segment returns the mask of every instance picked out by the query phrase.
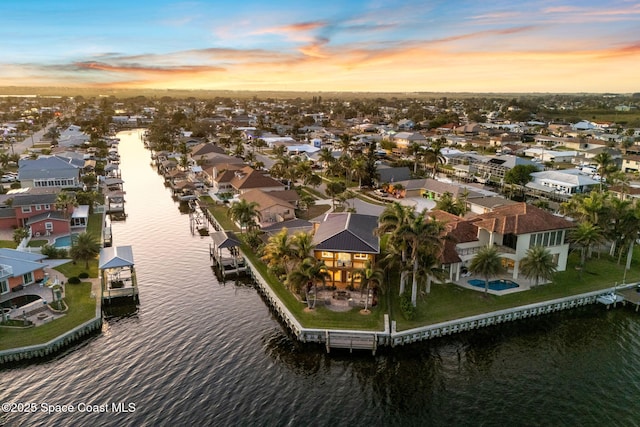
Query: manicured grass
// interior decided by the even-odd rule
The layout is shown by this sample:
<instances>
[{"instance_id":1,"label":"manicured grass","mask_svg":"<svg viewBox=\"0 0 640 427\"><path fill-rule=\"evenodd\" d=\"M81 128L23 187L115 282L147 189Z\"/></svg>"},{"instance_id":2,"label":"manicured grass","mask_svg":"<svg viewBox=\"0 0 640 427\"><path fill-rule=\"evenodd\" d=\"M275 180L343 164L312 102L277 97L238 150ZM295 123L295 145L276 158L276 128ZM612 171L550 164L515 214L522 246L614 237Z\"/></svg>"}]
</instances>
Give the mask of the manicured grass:
<instances>
[{"instance_id":1,"label":"manicured grass","mask_svg":"<svg viewBox=\"0 0 640 427\"><path fill-rule=\"evenodd\" d=\"M298 218L308 220L315 218L321 215L330 210L331 206L329 205L314 205L309 207L306 211L298 211Z\"/></svg>"},{"instance_id":2,"label":"manicured grass","mask_svg":"<svg viewBox=\"0 0 640 427\"><path fill-rule=\"evenodd\" d=\"M220 225L224 230L239 231L241 230L239 228L228 216L229 207L222 205L208 205L209 210L216 219Z\"/></svg>"},{"instance_id":3,"label":"manicured grass","mask_svg":"<svg viewBox=\"0 0 640 427\"><path fill-rule=\"evenodd\" d=\"M102 221L103 215L98 213L94 213L89 216L88 221L87 228L86 232L92 235L97 239L100 240L102 236L102 232L103 226Z\"/></svg>"},{"instance_id":4,"label":"manicured grass","mask_svg":"<svg viewBox=\"0 0 640 427\"><path fill-rule=\"evenodd\" d=\"M65 285L66 293L65 300L69 308L66 315L41 326L24 329L16 329L0 328L0 350L45 343L91 319L95 316L96 306L96 300L90 297L91 291L91 283L82 283L75 285Z\"/></svg>"},{"instance_id":5,"label":"manicured grass","mask_svg":"<svg viewBox=\"0 0 640 427\"><path fill-rule=\"evenodd\" d=\"M323 306L318 306L314 311L305 311L307 304L299 300L275 277L269 272L267 266L244 244L242 248L244 253L251 261L276 294L298 320L302 326L309 328L346 329L379 330L384 330L384 314L387 312L386 307L386 302L384 298L379 299L379 304L367 315L360 314L360 308L354 308L347 312L337 312L330 310Z\"/></svg>"},{"instance_id":6,"label":"manicured grass","mask_svg":"<svg viewBox=\"0 0 640 427\"><path fill-rule=\"evenodd\" d=\"M399 297L393 296L394 312L399 314L395 317L398 331L503 309L545 301L593 291L610 289L616 284L621 284L624 274L624 265L616 266L616 261L608 256L602 255L600 259L594 258L587 261L586 268L581 277L580 272L575 269L578 259L577 254L572 254L566 271L557 273L553 283L539 286L528 291L518 292L501 296L489 295L485 297L483 292L466 289L453 284L433 284L429 295L418 297L417 316L413 321L407 321L401 314ZM626 283L632 283L640 280L640 269L638 269L638 250L631 268L627 273ZM395 281L394 289L398 287Z\"/></svg>"},{"instance_id":7,"label":"manicured grass","mask_svg":"<svg viewBox=\"0 0 640 427\"><path fill-rule=\"evenodd\" d=\"M98 277L98 258L93 260L89 261L89 266L88 270L85 266L85 262L82 261L75 263L71 261L54 268L67 278L74 277L78 277L79 274L83 272L89 272L89 277L96 278Z\"/></svg>"},{"instance_id":8,"label":"manicured grass","mask_svg":"<svg viewBox=\"0 0 640 427\"><path fill-rule=\"evenodd\" d=\"M49 242L46 240L38 239L40 240L30 240L27 246L30 247L39 247L43 246Z\"/></svg>"},{"instance_id":9,"label":"manicured grass","mask_svg":"<svg viewBox=\"0 0 640 427\"><path fill-rule=\"evenodd\" d=\"M319 199L325 199L328 197L316 189L309 187L302 187L302 190L307 193L316 197Z\"/></svg>"},{"instance_id":10,"label":"manicured grass","mask_svg":"<svg viewBox=\"0 0 640 427\"><path fill-rule=\"evenodd\" d=\"M12 240L0 240L0 248L6 248L15 249L17 248L17 244Z\"/></svg>"}]
</instances>

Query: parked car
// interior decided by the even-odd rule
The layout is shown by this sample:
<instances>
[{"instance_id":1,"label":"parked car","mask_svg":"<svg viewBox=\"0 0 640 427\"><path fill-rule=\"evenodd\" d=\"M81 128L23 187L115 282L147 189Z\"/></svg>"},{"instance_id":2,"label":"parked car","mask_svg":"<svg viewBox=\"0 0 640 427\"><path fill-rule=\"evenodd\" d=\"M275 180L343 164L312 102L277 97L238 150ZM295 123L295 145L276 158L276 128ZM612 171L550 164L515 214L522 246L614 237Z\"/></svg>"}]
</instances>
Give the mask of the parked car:
<instances>
[{"instance_id":1,"label":"parked car","mask_svg":"<svg viewBox=\"0 0 640 427\"><path fill-rule=\"evenodd\" d=\"M0 182L5 183L10 183L15 182L18 180L17 176L13 175L5 174L0 178Z\"/></svg>"}]
</instances>

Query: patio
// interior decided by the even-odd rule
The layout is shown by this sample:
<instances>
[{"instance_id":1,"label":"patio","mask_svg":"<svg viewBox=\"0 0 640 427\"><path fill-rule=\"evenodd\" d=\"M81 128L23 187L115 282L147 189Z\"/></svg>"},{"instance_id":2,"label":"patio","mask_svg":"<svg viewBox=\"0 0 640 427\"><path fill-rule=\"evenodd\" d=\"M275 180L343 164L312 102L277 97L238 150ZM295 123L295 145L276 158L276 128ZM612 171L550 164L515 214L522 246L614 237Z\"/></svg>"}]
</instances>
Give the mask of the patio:
<instances>
[{"instance_id":1,"label":"patio","mask_svg":"<svg viewBox=\"0 0 640 427\"><path fill-rule=\"evenodd\" d=\"M12 308L7 312L8 318L22 320L24 316L36 326L38 326L65 315L64 313L58 313L53 311L49 308L48 303L54 300L53 290L43 283L34 283L24 286L20 291L13 291L0 296L0 303L7 301L20 296L33 295L40 297L40 298L21 307ZM48 269L46 269L52 279L48 279L52 283L59 283L59 279ZM64 286L62 286L62 296L64 299Z\"/></svg>"},{"instance_id":2,"label":"patio","mask_svg":"<svg viewBox=\"0 0 640 427\"><path fill-rule=\"evenodd\" d=\"M350 291L340 290L322 289L318 291L318 296L317 305L323 305L328 309L332 311L341 312L349 311L354 308L364 308L365 304L365 297L364 293L361 294L360 290ZM373 297L370 297L368 307L370 308L372 303ZM309 294L312 298L312 293Z\"/></svg>"}]
</instances>

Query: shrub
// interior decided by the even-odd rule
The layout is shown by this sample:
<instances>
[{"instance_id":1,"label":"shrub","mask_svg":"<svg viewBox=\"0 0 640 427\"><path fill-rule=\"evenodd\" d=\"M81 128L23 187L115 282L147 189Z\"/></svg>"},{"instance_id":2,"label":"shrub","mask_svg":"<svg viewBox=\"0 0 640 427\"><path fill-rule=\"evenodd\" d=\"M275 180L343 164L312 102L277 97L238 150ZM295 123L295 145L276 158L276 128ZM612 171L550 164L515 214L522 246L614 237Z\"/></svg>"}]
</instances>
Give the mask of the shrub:
<instances>
[{"instance_id":1,"label":"shrub","mask_svg":"<svg viewBox=\"0 0 640 427\"><path fill-rule=\"evenodd\" d=\"M411 291L405 291L401 297L401 310L404 316L407 320L411 320L415 319L416 315L416 311L411 301Z\"/></svg>"},{"instance_id":2,"label":"shrub","mask_svg":"<svg viewBox=\"0 0 640 427\"><path fill-rule=\"evenodd\" d=\"M78 278L83 279L89 278L89 273L87 272L81 272L78 276Z\"/></svg>"},{"instance_id":3,"label":"shrub","mask_svg":"<svg viewBox=\"0 0 640 427\"><path fill-rule=\"evenodd\" d=\"M41 247L41 253L51 259L59 259L66 258L67 256L67 250L62 248L57 248L49 244L46 244Z\"/></svg>"},{"instance_id":4,"label":"shrub","mask_svg":"<svg viewBox=\"0 0 640 427\"><path fill-rule=\"evenodd\" d=\"M77 284L81 283L81 281L79 277L73 276L68 279L68 283L71 284Z\"/></svg>"}]
</instances>

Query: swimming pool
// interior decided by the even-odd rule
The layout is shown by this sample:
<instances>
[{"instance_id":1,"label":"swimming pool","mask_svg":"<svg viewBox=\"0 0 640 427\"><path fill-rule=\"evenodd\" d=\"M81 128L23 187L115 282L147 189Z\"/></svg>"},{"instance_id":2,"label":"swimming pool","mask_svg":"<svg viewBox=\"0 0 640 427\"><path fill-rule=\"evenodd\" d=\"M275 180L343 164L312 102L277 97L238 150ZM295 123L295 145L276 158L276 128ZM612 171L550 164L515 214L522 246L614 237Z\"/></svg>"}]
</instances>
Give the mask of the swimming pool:
<instances>
[{"instance_id":1,"label":"swimming pool","mask_svg":"<svg viewBox=\"0 0 640 427\"><path fill-rule=\"evenodd\" d=\"M34 295L28 294L27 295L23 295L15 297L1 303L0 304L0 308L10 308L14 307L14 306L18 308L43 298L38 295Z\"/></svg>"},{"instance_id":2,"label":"swimming pool","mask_svg":"<svg viewBox=\"0 0 640 427\"><path fill-rule=\"evenodd\" d=\"M488 289L496 291L500 291L520 287L517 283L510 280L493 280L488 282ZM480 279L472 279L467 282L473 286L483 288L485 287L485 281Z\"/></svg>"},{"instance_id":3,"label":"swimming pool","mask_svg":"<svg viewBox=\"0 0 640 427\"><path fill-rule=\"evenodd\" d=\"M54 242L53 246L57 248L64 248L71 247L72 242L72 238L76 236L75 234L73 235L69 235L58 237L54 240Z\"/></svg>"}]
</instances>

